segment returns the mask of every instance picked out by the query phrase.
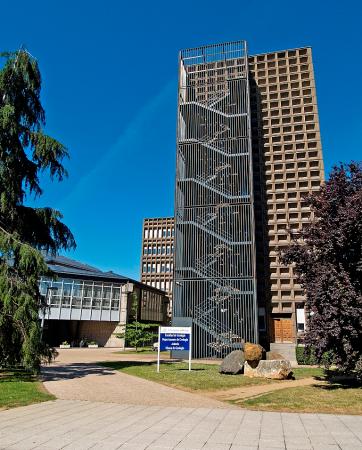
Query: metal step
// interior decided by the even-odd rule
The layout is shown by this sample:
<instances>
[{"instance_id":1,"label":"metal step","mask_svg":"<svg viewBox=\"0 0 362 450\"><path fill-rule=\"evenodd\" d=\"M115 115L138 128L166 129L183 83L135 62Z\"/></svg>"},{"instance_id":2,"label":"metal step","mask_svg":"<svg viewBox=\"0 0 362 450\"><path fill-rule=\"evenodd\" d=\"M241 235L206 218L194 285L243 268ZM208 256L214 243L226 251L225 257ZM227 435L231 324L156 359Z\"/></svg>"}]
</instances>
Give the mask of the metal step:
<instances>
[{"instance_id":1,"label":"metal step","mask_svg":"<svg viewBox=\"0 0 362 450\"><path fill-rule=\"evenodd\" d=\"M224 117L230 118L233 117L247 117L248 113L246 111L245 113L229 114L207 106L201 103L194 101L187 101L180 105L181 110L182 109L186 109L186 106L190 105L191 106L198 106L209 111Z\"/></svg>"},{"instance_id":2,"label":"metal step","mask_svg":"<svg viewBox=\"0 0 362 450\"><path fill-rule=\"evenodd\" d=\"M220 334L220 333L212 329L208 326L206 326L201 320L194 318L196 319L193 319L194 324L195 324L205 331L210 335L216 340L214 343L210 343L209 346L213 348L217 351L221 351L224 348L236 349L240 349L242 345L240 342L232 342L232 340L223 336L223 333Z\"/></svg>"},{"instance_id":3,"label":"metal step","mask_svg":"<svg viewBox=\"0 0 362 450\"><path fill-rule=\"evenodd\" d=\"M241 194L236 195L232 195L226 191L225 192L219 187L215 187L195 178L182 178L184 179L179 179L179 182L185 182L192 181L219 195L229 199L249 199L251 195L239 195Z\"/></svg>"}]
</instances>

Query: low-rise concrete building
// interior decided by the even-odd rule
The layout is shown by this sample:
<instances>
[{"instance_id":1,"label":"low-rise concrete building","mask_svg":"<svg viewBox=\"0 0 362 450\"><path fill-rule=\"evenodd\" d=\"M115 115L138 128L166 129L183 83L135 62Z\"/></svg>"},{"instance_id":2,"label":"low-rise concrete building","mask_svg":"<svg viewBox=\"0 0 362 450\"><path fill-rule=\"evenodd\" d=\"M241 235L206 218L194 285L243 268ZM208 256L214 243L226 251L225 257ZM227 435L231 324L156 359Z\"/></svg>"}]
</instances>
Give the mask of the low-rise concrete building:
<instances>
[{"instance_id":1,"label":"low-rise concrete building","mask_svg":"<svg viewBox=\"0 0 362 450\"><path fill-rule=\"evenodd\" d=\"M124 339L117 337L123 332L127 321L136 319L143 322L157 323L162 324L167 320L168 301L165 292L129 278L112 272L106 272L63 256L47 256L46 260L49 267L55 274L54 278L44 277L40 280L40 291L48 305L44 313L40 313L43 326L43 334L45 341L54 346L58 346L64 341L77 346L84 339L96 341L99 346L124 348Z\"/></svg>"}]
</instances>

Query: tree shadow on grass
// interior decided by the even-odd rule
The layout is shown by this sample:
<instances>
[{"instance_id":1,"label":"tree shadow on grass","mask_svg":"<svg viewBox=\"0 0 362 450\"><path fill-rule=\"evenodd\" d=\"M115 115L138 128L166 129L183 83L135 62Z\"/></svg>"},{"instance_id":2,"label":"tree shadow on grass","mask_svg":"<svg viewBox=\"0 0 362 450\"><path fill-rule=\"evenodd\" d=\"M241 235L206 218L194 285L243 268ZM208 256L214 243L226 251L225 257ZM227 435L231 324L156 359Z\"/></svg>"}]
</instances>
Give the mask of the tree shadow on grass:
<instances>
[{"instance_id":1,"label":"tree shadow on grass","mask_svg":"<svg viewBox=\"0 0 362 450\"><path fill-rule=\"evenodd\" d=\"M9 370L0 370L0 383L5 382L20 382L18 381L27 382L33 382L38 380L37 376L33 374L22 369L13 369Z\"/></svg>"},{"instance_id":2,"label":"tree shadow on grass","mask_svg":"<svg viewBox=\"0 0 362 450\"><path fill-rule=\"evenodd\" d=\"M328 384L319 384L315 386L320 389L329 391L343 389L343 390L361 388L362 384L360 380L357 380L356 376L351 375L347 375L342 373L337 370L331 370L325 369L325 376L314 377L320 381L326 381Z\"/></svg>"},{"instance_id":3,"label":"tree shadow on grass","mask_svg":"<svg viewBox=\"0 0 362 450\"><path fill-rule=\"evenodd\" d=\"M128 367L135 367L153 366L157 364L157 362L153 361L107 361L103 362L99 362L97 363L98 365L111 368L115 370L120 370L124 369ZM163 361L162 361L162 363L168 363Z\"/></svg>"}]
</instances>

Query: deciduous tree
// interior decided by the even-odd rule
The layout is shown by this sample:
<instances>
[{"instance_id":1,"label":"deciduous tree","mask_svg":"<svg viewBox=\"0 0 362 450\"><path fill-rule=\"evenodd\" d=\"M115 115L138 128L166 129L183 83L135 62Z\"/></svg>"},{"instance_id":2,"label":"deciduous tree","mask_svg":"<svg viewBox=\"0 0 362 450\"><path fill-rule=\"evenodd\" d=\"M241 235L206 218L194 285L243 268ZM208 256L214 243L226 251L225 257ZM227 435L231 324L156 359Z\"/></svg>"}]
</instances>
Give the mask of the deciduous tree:
<instances>
[{"instance_id":1,"label":"deciduous tree","mask_svg":"<svg viewBox=\"0 0 362 450\"><path fill-rule=\"evenodd\" d=\"M328 180L318 191L307 196L304 200L304 204L310 206L314 216L310 224L304 226L298 234L293 236L294 241L281 256L284 264L294 263L297 276L306 294L306 308L309 313L305 340L307 348L314 349L317 359L321 362L324 352L330 352L336 365L346 373L356 371L362 374L362 235L362 169L360 163L335 166Z\"/></svg>"},{"instance_id":2,"label":"deciduous tree","mask_svg":"<svg viewBox=\"0 0 362 450\"><path fill-rule=\"evenodd\" d=\"M138 351L138 347L143 346L150 343L157 335L156 333L151 331L159 326L156 324L149 324L143 323L135 321L126 325L125 333L119 335L120 338L124 338L127 344L131 345L131 347L135 347L136 351Z\"/></svg>"}]
</instances>

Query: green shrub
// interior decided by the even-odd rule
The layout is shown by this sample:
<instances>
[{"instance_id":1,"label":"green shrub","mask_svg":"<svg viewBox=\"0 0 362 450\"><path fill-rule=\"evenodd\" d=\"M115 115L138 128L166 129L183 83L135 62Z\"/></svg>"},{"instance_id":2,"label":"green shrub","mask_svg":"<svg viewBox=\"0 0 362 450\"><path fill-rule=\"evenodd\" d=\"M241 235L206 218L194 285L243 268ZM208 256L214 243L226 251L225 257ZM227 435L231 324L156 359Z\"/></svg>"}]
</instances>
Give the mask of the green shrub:
<instances>
[{"instance_id":1,"label":"green shrub","mask_svg":"<svg viewBox=\"0 0 362 450\"><path fill-rule=\"evenodd\" d=\"M316 357L314 349L309 349L307 350L305 346L296 346L296 359L299 365L320 365L324 366L328 368L332 364L334 359L332 352L325 352L322 357L320 362Z\"/></svg>"},{"instance_id":2,"label":"green shrub","mask_svg":"<svg viewBox=\"0 0 362 450\"><path fill-rule=\"evenodd\" d=\"M296 359L299 365L314 365L318 364L318 362L316 358L313 350L308 350L303 346L297 346L296 349Z\"/></svg>"}]
</instances>

